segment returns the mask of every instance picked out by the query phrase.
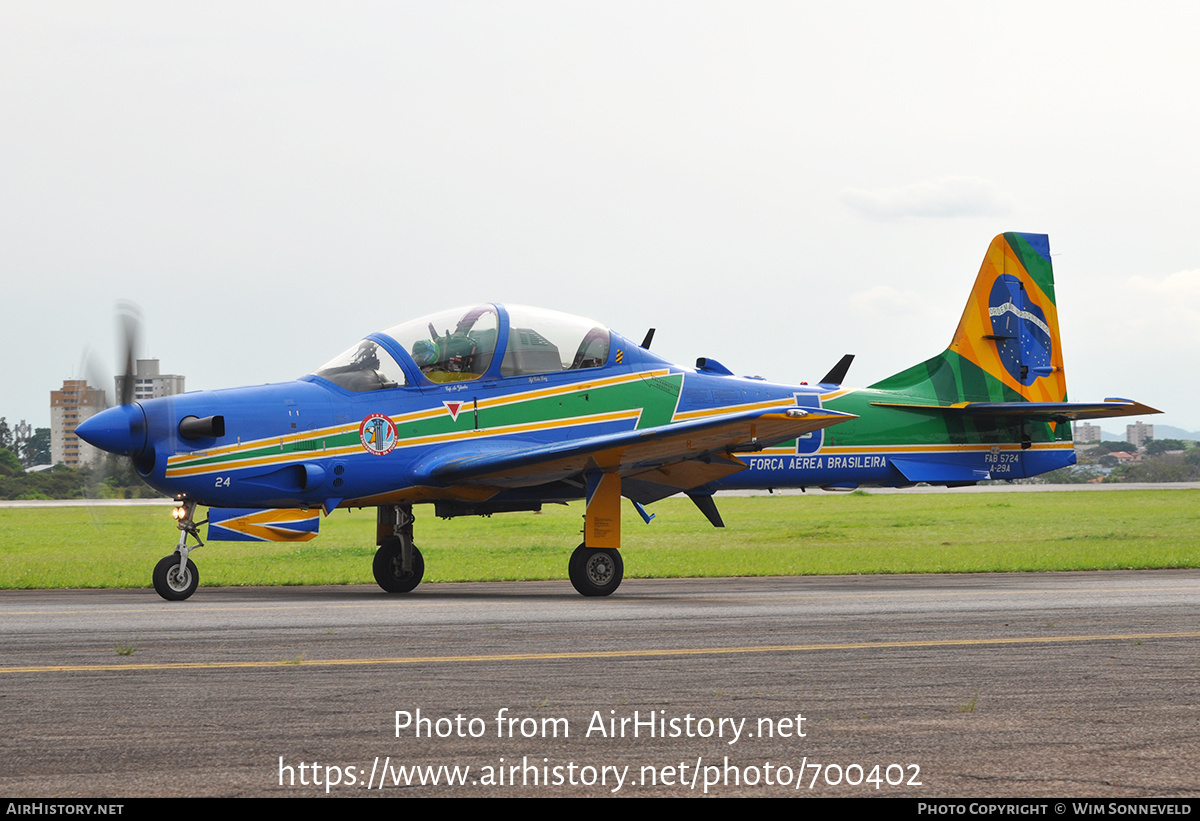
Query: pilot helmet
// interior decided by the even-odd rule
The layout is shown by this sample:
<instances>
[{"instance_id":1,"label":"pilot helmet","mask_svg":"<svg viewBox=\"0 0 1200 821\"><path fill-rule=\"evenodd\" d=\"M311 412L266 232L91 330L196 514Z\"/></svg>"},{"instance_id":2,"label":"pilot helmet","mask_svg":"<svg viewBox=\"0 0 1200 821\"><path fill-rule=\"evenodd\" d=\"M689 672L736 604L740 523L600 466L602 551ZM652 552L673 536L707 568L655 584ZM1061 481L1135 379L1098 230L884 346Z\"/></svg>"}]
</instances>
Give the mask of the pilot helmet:
<instances>
[{"instance_id":1,"label":"pilot helmet","mask_svg":"<svg viewBox=\"0 0 1200 821\"><path fill-rule=\"evenodd\" d=\"M411 355L416 364L422 368L435 364L438 360L438 349L436 344L429 340L418 340L412 347Z\"/></svg>"}]
</instances>

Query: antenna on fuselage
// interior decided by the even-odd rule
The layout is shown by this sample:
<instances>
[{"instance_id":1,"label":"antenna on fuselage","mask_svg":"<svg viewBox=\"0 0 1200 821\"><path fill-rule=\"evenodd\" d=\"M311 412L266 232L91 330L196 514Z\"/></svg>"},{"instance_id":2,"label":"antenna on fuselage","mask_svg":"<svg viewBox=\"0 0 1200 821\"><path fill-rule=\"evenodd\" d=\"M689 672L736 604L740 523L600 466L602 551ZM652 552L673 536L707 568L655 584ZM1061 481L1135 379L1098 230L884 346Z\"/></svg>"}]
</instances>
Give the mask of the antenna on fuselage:
<instances>
[{"instance_id":1,"label":"antenna on fuselage","mask_svg":"<svg viewBox=\"0 0 1200 821\"><path fill-rule=\"evenodd\" d=\"M650 328L647 332L640 346L644 349L649 350L655 333L655 328Z\"/></svg>"},{"instance_id":2,"label":"antenna on fuselage","mask_svg":"<svg viewBox=\"0 0 1200 821\"><path fill-rule=\"evenodd\" d=\"M845 354L839 361L820 381L820 384L841 385L845 379L849 368L856 355L851 354Z\"/></svg>"}]
</instances>

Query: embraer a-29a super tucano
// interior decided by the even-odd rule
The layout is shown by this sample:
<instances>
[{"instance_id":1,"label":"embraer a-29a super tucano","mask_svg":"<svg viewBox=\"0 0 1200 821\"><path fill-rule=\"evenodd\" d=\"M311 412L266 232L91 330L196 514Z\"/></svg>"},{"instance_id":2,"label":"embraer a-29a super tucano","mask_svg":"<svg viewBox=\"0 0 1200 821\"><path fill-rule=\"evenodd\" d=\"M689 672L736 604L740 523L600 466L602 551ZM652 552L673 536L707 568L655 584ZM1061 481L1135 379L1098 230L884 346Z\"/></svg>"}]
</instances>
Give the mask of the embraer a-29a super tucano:
<instances>
[{"instance_id":1,"label":"embraer a-29a super tucano","mask_svg":"<svg viewBox=\"0 0 1200 821\"><path fill-rule=\"evenodd\" d=\"M648 522L644 505L685 492L714 526L723 526L712 495L719 490L753 488L954 485L1031 476L1076 463L1069 420L1157 413L1131 400L1068 403L1048 238L1044 235L1007 233L992 240L951 345L937 356L864 389L843 387L849 354L816 385L786 385L733 374L713 359L700 358L695 368L675 366L649 351L652 331L640 345L590 320L529 307L482 304L427 316L370 335L322 367L294 382L173 396L111 407L78 426L77 435L105 451L129 456L148 485L177 498L178 546L154 569L154 587L167 600L187 599L197 588L198 572L188 553L201 545L195 506L209 506L209 540L307 540L316 536L320 511L365 507L377 508L375 579L388 592L409 592L421 582L425 563L413 537L413 505L430 503L439 518L537 510L544 504L585 499L584 540L568 561L570 581L585 596L608 596L622 582L620 499L625 496Z\"/></svg>"}]
</instances>

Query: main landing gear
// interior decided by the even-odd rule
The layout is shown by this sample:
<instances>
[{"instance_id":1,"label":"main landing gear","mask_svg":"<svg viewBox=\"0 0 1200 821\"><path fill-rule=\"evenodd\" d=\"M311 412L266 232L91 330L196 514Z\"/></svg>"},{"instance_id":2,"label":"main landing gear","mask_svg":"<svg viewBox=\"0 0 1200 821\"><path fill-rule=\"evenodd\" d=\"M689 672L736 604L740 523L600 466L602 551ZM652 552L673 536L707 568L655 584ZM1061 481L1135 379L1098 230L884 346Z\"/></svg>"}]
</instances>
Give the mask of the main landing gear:
<instances>
[{"instance_id":1,"label":"main landing gear","mask_svg":"<svg viewBox=\"0 0 1200 821\"><path fill-rule=\"evenodd\" d=\"M623 562L618 550L613 548L591 548L582 543L572 554L568 567L569 578L575 589L584 596L591 597L608 596L618 588L623 578Z\"/></svg>"},{"instance_id":2,"label":"main landing gear","mask_svg":"<svg viewBox=\"0 0 1200 821\"><path fill-rule=\"evenodd\" d=\"M189 557L189 552L203 546L198 534L198 527L208 521L194 522L193 517L196 505L194 501L176 499L180 503L171 511L180 532L180 538L175 552L159 561L153 572L153 584L156 591L161 597L169 601L181 601L190 597L197 589L199 582L199 575L196 566ZM187 542L188 536L194 537L197 544L189 549Z\"/></svg>"},{"instance_id":3,"label":"main landing gear","mask_svg":"<svg viewBox=\"0 0 1200 821\"><path fill-rule=\"evenodd\" d=\"M571 583L578 592L587 597L601 597L610 595L617 590L623 578L623 563L620 553L620 520L621 480L619 474L593 471L585 474L586 487L584 523L584 542L573 553L568 564L568 572Z\"/></svg>"},{"instance_id":4,"label":"main landing gear","mask_svg":"<svg viewBox=\"0 0 1200 821\"><path fill-rule=\"evenodd\" d=\"M568 565L568 575L573 586L581 595L589 597L605 597L616 591L623 579L623 561L619 551L619 483L603 482L597 479L590 495L585 520L585 541L572 553ZM380 587L390 593L409 593L420 584L424 573L424 557L413 541L413 516L411 503L378 506L376 539L378 548L373 561L373 574Z\"/></svg>"}]
</instances>

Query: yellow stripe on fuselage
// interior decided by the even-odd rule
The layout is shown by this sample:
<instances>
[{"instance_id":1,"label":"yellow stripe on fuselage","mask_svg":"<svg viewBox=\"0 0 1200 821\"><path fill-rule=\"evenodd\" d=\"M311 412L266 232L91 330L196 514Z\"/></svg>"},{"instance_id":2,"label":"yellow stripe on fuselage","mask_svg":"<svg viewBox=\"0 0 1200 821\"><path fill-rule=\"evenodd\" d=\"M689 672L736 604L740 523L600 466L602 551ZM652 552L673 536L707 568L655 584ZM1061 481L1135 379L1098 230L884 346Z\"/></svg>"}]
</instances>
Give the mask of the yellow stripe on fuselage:
<instances>
[{"instance_id":1,"label":"yellow stripe on fuselage","mask_svg":"<svg viewBox=\"0 0 1200 821\"><path fill-rule=\"evenodd\" d=\"M672 418L672 422L686 421L755 410L767 410L775 408L788 408L797 407L795 395L760 402L722 406L683 412L676 412ZM857 388L849 388L818 394L822 403L826 402L857 390ZM818 407L799 406L806 410L817 411L824 408Z\"/></svg>"},{"instance_id":2,"label":"yellow stripe on fuselage","mask_svg":"<svg viewBox=\"0 0 1200 821\"><path fill-rule=\"evenodd\" d=\"M266 437L186 454L179 454L169 457L168 464L182 467L191 462L234 453L240 450L291 444L357 433L360 422L353 422L279 436ZM670 374L669 368L608 377L478 400L478 408L493 408L577 392L584 392L652 378L659 378ZM398 428L405 424L437 418L446 414L448 409L440 405L389 417ZM324 455L338 455L359 450L358 445L319 451Z\"/></svg>"},{"instance_id":3,"label":"yellow stripe on fuselage","mask_svg":"<svg viewBox=\"0 0 1200 821\"><path fill-rule=\"evenodd\" d=\"M405 439L397 444L396 450L420 446L483 438L487 438L601 423L631 421L636 425L642 412L641 408L562 419L522 423L477 430L473 429ZM238 470L246 468L303 461L319 456L353 455L364 452L361 445L352 445L324 451L296 451L189 467L184 465L167 468L166 477L172 478Z\"/></svg>"}]
</instances>

